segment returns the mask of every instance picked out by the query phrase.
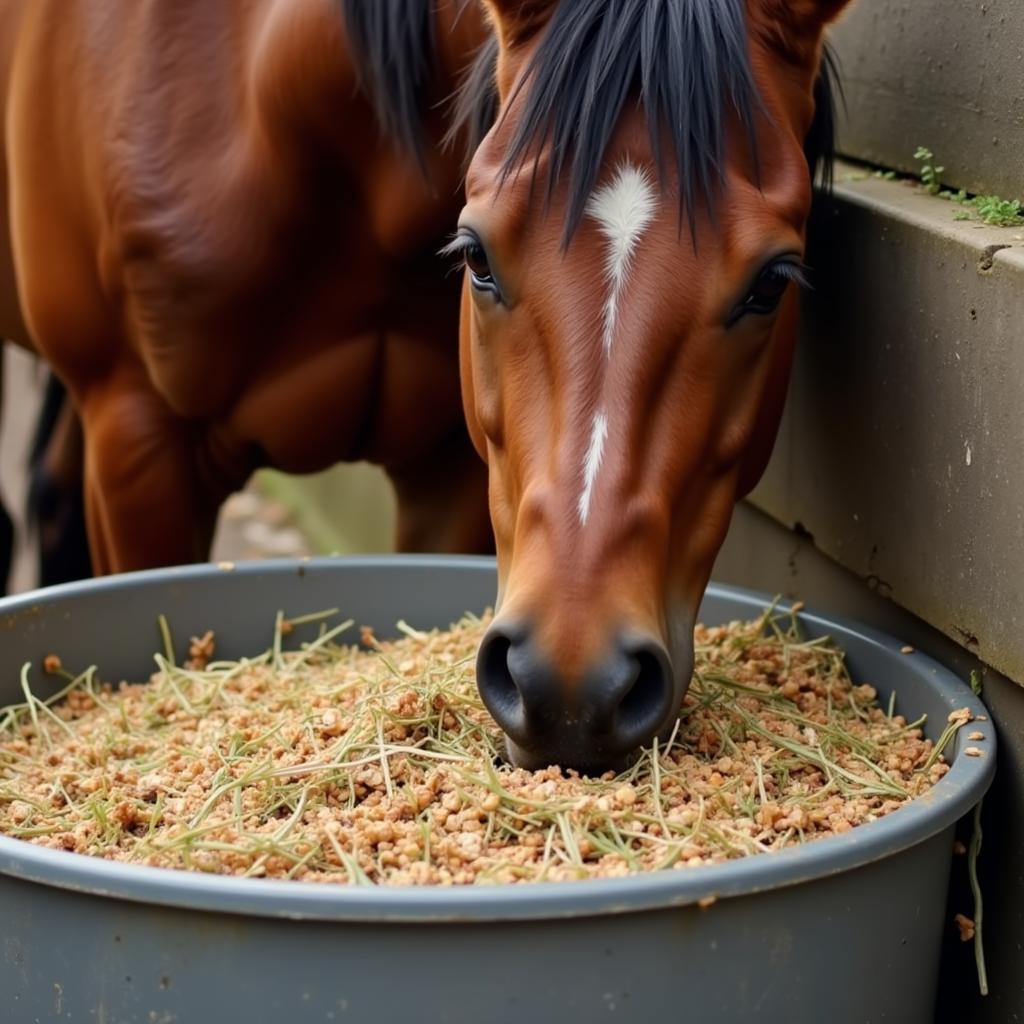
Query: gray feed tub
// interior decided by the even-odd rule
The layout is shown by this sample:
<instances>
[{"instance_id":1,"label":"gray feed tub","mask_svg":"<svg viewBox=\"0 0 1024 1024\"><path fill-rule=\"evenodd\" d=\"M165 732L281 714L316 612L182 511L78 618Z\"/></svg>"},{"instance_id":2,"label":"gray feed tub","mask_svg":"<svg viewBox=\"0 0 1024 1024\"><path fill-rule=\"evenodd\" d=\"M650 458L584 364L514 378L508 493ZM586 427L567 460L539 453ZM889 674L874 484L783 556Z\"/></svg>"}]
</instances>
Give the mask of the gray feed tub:
<instances>
[{"instance_id":1,"label":"gray feed tub","mask_svg":"<svg viewBox=\"0 0 1024 1024\"><path fill-rule=\"evenodd\" d=\"M839 1022L931 1022L954 826L980 799L994 775L995 736L990 722L982 722L984 758L962 757L964 739L949 750L954 767L928 796L878 822L796 850L719 865L618 880L471 889L368 890L203 876L105 862L0 837L0 1019L7 1024L49 1021L107 1024L298 1024L302 1022L568 1022L573 1020ZM385 635L400 616L417 626L443 625L494 600L494 562L463 558L365 558L249 565L227 570L205 565L81 583L0 601L0 702L20 700L19 667L57 651L69 667L98 662L105 678L145 678L159 643L156 615L166 613L179 642L212 626L217 632L219 655L236 656L266 648L277 610L293 615L334 606ZM929 715L929 735L936 736L954 707L987 713L968 688L924 654L901 655L899 642L854 624L802 614L808 634L830 633L846 648L854 673L875 683L884 700L895 685L901 712ZM706 623L755 616L764 607L765 596L713 585L701 611ZM695 904L708 895L719 897L708 909Z\"/></svg>"}]
</instances>

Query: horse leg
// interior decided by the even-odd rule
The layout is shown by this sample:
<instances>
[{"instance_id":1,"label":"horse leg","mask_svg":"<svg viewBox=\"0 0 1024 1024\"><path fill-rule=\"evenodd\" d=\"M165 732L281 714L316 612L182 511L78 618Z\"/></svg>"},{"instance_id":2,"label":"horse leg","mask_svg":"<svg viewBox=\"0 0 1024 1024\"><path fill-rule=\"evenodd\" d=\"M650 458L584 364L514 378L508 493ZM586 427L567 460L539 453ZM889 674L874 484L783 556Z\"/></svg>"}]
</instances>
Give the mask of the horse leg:
<instances>
[{"instance_id":1,"label":"horse leg","mask_svg":"<svg viewBox=\"0 0 1024 1024\"><path fill-rule=\"evenodd\" d=\"M197 471L201 434L196 425L177 417L139 374L130 382L117 381L85 393L80 403L85 442L85 486L87 521L95 571L102 574L206 560L221 494L212 495Z\"/></svg>"},{"instance_id":2,"label":"horse leg","mask_svg":"<svg viewBox=\"0 0 1024 1024\"><path fill-rule=\"evenodd\" d=\"M108 541L102 502L97 488L88 486L83 479L83 500L88 543L92 568L95 575L100 575L114 571L108 567L112 565L112 557Z\"/></svg>"},{"instance_id":3,"label":"horse leg","mask_svg":"<svg viewBox=\"0 0 1024 1024\"><path fill-rule=\"evenodd\" d=\"M80 421L59 379L51 373L48 378L43 405L37 424L30 457L30 487L27 506L27 517L36 534L39 584L45 586L90 577L92 570L88 542L83 490L83 441Z\"/></svg>"},{"instance_id":4,"label":"horse leg","mask_svg":"<svg viewBox=\"0 0 1024 1024\"><path fill-rule=\"evenodd\" d=\"M464 427L460 427L418 462L397 467L386 467L398 498L397 550L409 552L490 553L495 549L487 502L487 467L473 448Z\"/></svg>"}]
</instances>

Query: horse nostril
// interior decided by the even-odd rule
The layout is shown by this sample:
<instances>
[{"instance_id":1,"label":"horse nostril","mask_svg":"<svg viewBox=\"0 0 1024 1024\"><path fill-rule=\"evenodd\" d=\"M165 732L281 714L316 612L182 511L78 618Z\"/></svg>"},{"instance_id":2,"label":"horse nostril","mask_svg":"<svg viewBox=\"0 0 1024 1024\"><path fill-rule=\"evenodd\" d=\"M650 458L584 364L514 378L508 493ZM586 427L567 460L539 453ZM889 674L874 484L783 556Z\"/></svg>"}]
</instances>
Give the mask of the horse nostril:
<instances>
[{"instance_id":1,"label":"horse nostril","mask_svg":"<svg viewBox=\"0 0 1024 1024\"><path fill-rule=\"evenodd\" d=\"M632 749L645 743L658 732L672 713L675 689L673 675L667 654L659 644L646 641L635 644L622 646L622 653L630 664L631 682L609 695L612 700L612 730L617 744L624 749Z\"/></svg>"},{"instance_id":2,"label":"horse nostril","mask_svg":"<svg viewBox=\"0 0 1024 1024\"><path fill-rule=\"evenodd\" d=\"M521 735L525 724L526 714L522 695L508 663L515 639L499 627L492 626L481 643L477 660L477 684L483 702L500 727L508 734L514 736Z\"/></svg>"},{"instance_id":3,"label":"horse nostril","mask_svg":"<svg viewBox=\"0 0 1024 1024\"><path fill-rule=\"evenodd\" d=\"M477 683L482 700L496 722L511 739L520 744L534 740L558 727L564 710L562 686L552 665L539 651L529 629L513 624L492 625L482 641L477 660Z\"/></svg>"}]
</instances>

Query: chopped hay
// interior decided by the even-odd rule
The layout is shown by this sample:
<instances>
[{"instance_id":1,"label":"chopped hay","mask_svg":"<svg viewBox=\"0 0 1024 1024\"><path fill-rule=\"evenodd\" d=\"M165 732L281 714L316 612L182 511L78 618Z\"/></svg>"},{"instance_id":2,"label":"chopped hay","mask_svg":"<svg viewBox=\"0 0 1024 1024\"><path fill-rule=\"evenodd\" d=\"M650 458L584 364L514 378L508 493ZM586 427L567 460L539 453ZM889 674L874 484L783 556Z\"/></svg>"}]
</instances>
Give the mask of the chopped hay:
<instances>
[{"instance_id":1,"label":"chopped hay","mask_svg":"<svg viewBox=\"0 0 1024 1024\"><path fill-rule=\"evenodd\" d=\"M696 630L697 671L671 738L646 749L630 770L593 779L557 769L529 772L501 763L502 737L480 701L475 684L475 652L487 621L469 615L449 631L422 633L400 623L401 639L381 643L365 628L359 647L335 644L348 623L327 629L296 652L283 652L281 639L296 626L335 614L277 620L272 649L250 660L214 661L214 635L194 639L186 666L174 665L167 623L162 623L167 655L157 655L158 670L148 684L100 684L94 668L72 679L55 657L48 665L69 682L45 701L30 691L28 665L23 674L24 703L0 710L0 832L40 845L125 862L240 876L365 885L505 883L618 876L662 869L683 869L771 851L838 833L896 810L935 783L948 769L940 750L970 716L955 712L938 745L923 737L922 724L878 707L873 686L851 683L841 651L827 639L805 640L794 617L769 610L757 621Z\"/></svg>"}]
</instances>

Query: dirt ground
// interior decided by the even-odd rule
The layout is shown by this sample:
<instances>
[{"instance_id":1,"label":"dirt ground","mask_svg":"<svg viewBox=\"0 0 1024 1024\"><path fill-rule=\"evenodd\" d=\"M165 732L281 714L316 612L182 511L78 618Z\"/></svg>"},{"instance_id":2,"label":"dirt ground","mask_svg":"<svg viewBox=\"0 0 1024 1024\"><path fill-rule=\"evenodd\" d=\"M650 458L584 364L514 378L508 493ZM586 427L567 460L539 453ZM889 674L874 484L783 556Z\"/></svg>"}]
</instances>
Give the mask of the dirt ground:
<instances>
[{"instance_id":1,"label":"dirt ground","mask_svg":"<svg viewBox=\"0 0 1024 1024\"><path fill-rule=\"evenodd\" d=\"M34 584L34 568L26 540L23 514L28 481L25 464L42 394L43 375L37 362L25 353L6 345L4 353L3 393L2 416L0 420L0 495L6 508L16 522L18 541L10 588L11 592L27 590Z\"/></svg>"}]
</instances>

